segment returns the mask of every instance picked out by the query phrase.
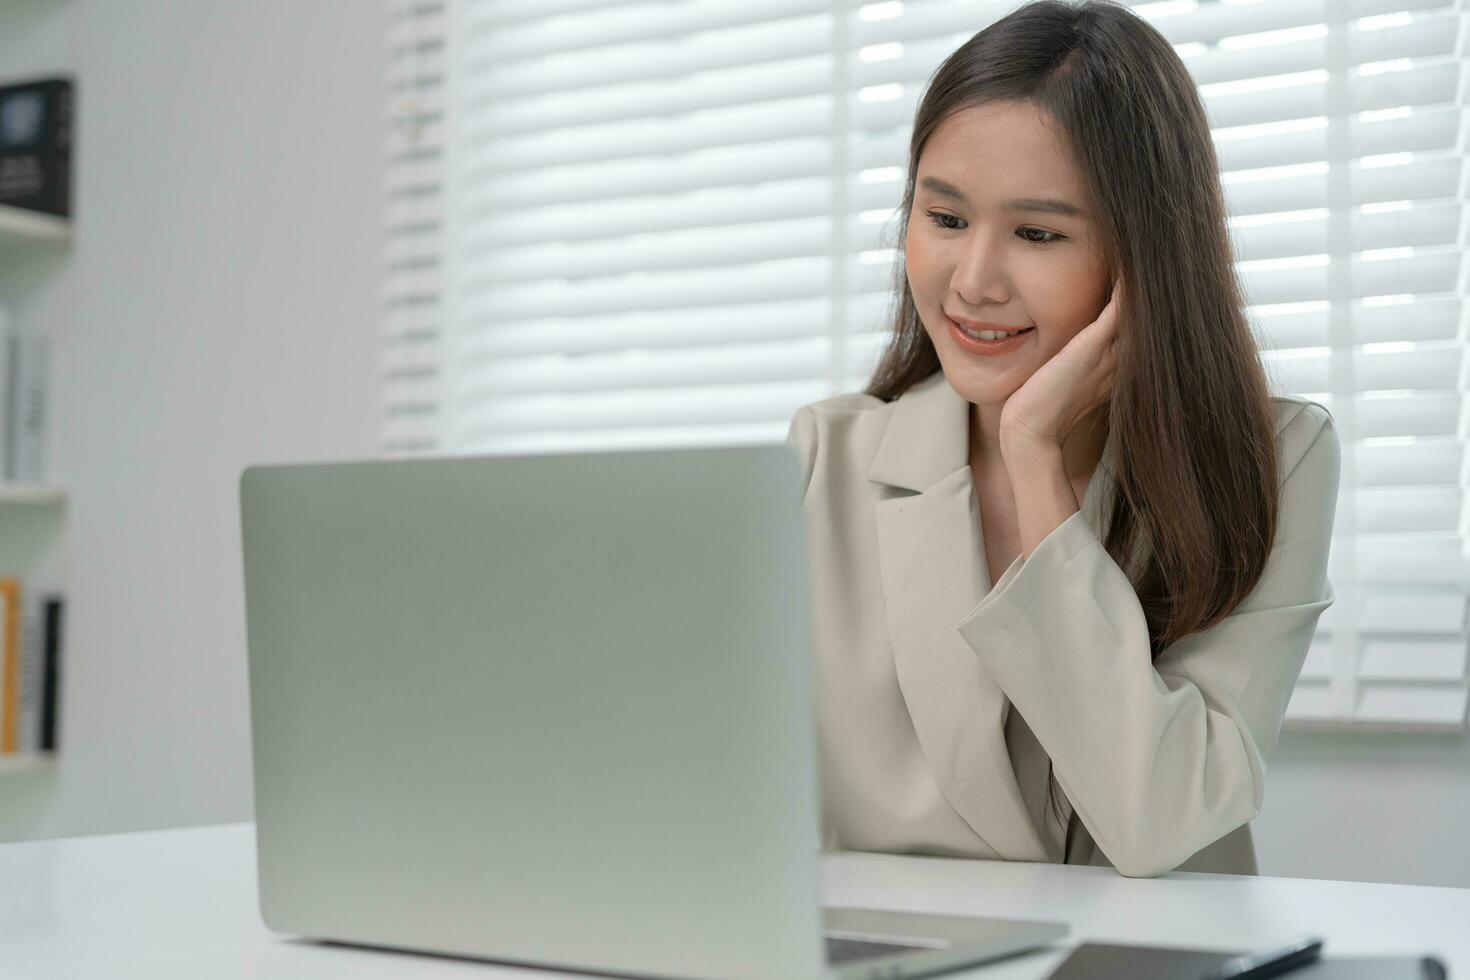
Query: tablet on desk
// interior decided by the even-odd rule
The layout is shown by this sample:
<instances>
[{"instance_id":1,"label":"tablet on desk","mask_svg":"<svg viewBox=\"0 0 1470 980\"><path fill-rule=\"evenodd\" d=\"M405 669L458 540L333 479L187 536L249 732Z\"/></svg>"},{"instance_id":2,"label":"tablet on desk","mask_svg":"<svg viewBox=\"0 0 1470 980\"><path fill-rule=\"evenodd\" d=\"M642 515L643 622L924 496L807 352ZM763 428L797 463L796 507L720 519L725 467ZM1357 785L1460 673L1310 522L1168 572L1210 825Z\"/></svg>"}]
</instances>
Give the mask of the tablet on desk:
<instances>
[{"instance_id":1,"label":"tablet on desk","mask_svg":"<svg viewBox=\"0 0 1470 980\"><path fill-rule=\"evenodd\" d=\"M1047 980L1194 980L1247 950L1213 950L1084 942L1076 947ZM1447 974L1444 964L1434 957L1329 957L1324 950L1322 958L1279 975L1285 980L1444 980Z\"/></svg>"}]
</instances>

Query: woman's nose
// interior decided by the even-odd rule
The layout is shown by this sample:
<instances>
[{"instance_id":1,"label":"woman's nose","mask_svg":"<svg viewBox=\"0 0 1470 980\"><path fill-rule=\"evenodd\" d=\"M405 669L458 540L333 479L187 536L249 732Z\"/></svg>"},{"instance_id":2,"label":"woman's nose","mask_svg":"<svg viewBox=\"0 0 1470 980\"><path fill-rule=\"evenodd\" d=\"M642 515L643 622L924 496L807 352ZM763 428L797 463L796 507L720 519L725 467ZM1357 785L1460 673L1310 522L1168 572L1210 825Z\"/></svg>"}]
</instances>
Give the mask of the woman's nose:
<instances>
[{"instance_id":1,"label":"woman's nose","mask_svg":"<svg viewBox=\"0 0 1470 980\"><path fill-rule=\"evenodd\" d=\"M971 309L1006 301L1009 295L1008 275L1000 249L989 237L977 235L970 239L959 252L952 276L951 288Z\"/></svg>"}]
</instances>

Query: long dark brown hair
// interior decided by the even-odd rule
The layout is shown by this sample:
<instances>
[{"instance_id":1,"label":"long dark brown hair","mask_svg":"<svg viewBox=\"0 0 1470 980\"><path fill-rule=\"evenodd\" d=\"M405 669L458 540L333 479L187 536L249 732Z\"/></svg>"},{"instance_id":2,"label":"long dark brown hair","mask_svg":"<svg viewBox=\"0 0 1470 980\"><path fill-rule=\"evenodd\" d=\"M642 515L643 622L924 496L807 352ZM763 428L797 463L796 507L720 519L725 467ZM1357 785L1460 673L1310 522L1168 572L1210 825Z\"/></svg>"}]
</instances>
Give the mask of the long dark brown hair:
<instances>
[{"instance_id":1,"label":"long dark brown hair","mask_svg":"<svg viewBox=\"0 0 1470 980\"><path fill-rule=\"evenodd\" d=\"M1023 6L971 37L937 68L916 111L898 241L890 338L865 392L889 402L942 367L918 315L906 274L903 254L921 152L933 131L956 110L1004 100L1027 101L1044 109L1058 125L1093 203L1106 263L1123 285L1117 333L1115 384L1103 411L1117 480L1103 545L1131 580L1147 620L1153 662L1173 641L1220 623L1250 592L1262 575L1276 531L1278 469L1270 391L1236 277L1214 144L1195 82L1167 40L1140 16L1110 0L1041 0ZM1049 765L1050 801L1060 814Z\"/></svg>"}]
</instances>

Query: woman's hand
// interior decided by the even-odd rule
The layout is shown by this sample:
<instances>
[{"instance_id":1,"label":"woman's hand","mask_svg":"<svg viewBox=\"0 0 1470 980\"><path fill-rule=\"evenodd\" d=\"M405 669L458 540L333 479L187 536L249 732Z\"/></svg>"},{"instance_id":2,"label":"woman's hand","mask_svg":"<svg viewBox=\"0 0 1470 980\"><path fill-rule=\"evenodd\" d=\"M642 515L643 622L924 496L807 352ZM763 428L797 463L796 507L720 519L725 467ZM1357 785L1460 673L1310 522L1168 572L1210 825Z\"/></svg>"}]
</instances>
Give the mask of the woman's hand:
<instances>
[{"instance_id":1,"label":"woman's hand","mask_svg":"<svg viewBox=\"0 0 1470 980\"><path fill-rule=\"evenodd\" d=\"M1108 302L1095 320L1071 339L1066 346L1038 369L1007 401L1002 411L999 429L1001 447L1061 447L1066 437L1075 425L1109 400L1115 375L1116 359L1114 348L1121 283L1116 279Z\"/></svg>"}]
</instances>

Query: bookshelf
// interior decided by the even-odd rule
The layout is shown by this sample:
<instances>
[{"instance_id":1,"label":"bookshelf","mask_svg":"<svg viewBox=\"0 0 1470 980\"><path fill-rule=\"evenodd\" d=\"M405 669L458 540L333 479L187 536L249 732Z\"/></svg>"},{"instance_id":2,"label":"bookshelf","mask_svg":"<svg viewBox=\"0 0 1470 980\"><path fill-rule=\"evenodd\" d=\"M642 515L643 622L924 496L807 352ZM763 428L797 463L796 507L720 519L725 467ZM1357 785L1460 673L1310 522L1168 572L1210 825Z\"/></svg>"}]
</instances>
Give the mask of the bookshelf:
<instances>
[{"instance_id":1,"label":"bookshelf","mask_svg":"<svg viewBox=\"0 0 1470 980\"><path fill-rule=\"evenodd\" d=\"M38 294L56 291L67 267L73 235L70 219L0 203L0 307L4 307L14 329L54 337L58 331L56 303L34 302ZM14 482L4 479L0 468L0 576L18 576L27 592L55 589L65 594L65 560L68 495L62 486ZM31 749L7 753L0 749L0 782L43 780L55 770L58 753ZM46 386L47 443L54 428L54 358ZM8 839L14 831L0 819L0 839ZM65 656L63 652L58 685L65 685ZM66 612L63 607L62 644L64 648ZM35 610L27 604L22 613L23 617ZM9 80L0 74L0 85Z\"/></svg>"},{"instance_id":2,"label":"bookshelf","mask_svg":"<svg viewBox=\"0 0 1470 980\"><path fill-rule=\"evenodd\" d=\"M18 577L33 589L58 589L66 601L69 588L67 565L74 524L72 500L65 485L65 467L56 465L57 378L65 376L65 346L75 327L77 230L74 219L20 206L22 201L0 204L0 299L12 328L47 337L51 348L45 378L44 459L31 483L9 480L11 470L0 465L0 574ZM57 751L0 753L0 843L49 836L60 804L60 787L67 745L68 631L71 609L63 605L57 688ZM23 84L44 78L69 77L79 83L82 5L64 0L28 0L8 3L0 0L0 85ZM73 91L73 123L78 115Z\"/></svg>"}]
</instances>

